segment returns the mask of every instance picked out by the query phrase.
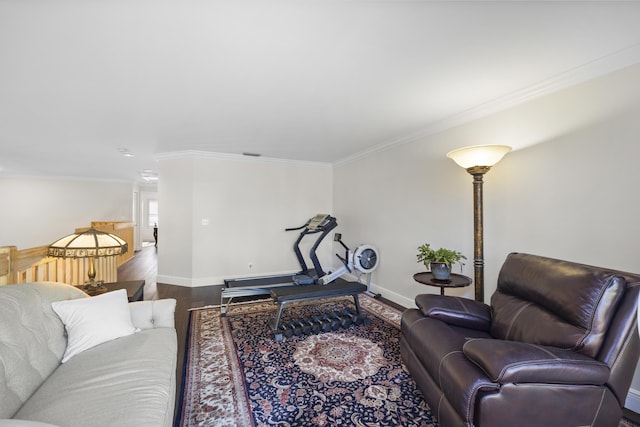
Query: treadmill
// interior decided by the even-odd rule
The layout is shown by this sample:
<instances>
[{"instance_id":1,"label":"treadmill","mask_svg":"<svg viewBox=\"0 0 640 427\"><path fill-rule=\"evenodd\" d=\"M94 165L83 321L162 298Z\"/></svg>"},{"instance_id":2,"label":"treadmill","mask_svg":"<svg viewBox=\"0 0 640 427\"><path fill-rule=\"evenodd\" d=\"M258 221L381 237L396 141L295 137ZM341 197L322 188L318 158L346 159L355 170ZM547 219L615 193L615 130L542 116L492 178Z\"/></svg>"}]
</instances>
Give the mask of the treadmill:
<instances>
[{"instance_id":1,"label":"treadmill","mask_svg":"<svg viewBox=\"0 0 640 427\"><path fill-rule=\"evenodd\" d=\"M229 279L224 280L225 287L221 290L221 314L225 316L227 307L235 297L262 295L269 295L272 288L315 284L317 280L325 275L316 253L317 248L324 238L338 225L335 217L327 214L318 214L311 218L302 226L284 229L287 231L293 231L302 230L294 244L293 248L301 268L300 272L291 274ZM313 268L308 268L300 249L299 245L305 236L320 233L310 251L310 258L313 264Z\"/></svg>"}]
</instances>

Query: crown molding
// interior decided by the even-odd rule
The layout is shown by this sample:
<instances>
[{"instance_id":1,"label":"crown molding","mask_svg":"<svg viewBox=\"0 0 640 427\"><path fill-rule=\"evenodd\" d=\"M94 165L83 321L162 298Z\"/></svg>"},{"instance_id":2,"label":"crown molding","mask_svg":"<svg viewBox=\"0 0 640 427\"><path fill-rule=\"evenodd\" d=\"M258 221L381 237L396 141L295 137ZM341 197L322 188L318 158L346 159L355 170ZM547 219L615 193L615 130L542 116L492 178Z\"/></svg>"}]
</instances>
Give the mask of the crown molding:
<instances>
[{"instance_id":1,"label":"crown molding","mask_svg":"<svg viewBox=\"0 0 640 427\"><path fill-rule=\"evenodd\" d=\"M225 153L194 150L185 150L183 151L167 152L154 155L155 161L182 159L209 159L224 160L240 162L249 162L253 163L258 162L274 164L285 164L309 167L329 168L333 167L332 163L324 162L317 162L274 158L259 156L250 156L238 154Z\"/></svg>"},{"instance_id":2,"label":"crown molding","mask_svg":"<svg viewBox=\"0 0 640 427\"><path fill-rule=\"evenodd\" d=\"M93 182L108 183L121 184L134 185L136 182L132 180L110 178L88 177L65 175L47 175L25 174L4 174L0 173L0 179L26 180L47 181L64 181L87 182Z\"/></svg>"},{"instance_id":3,"label":"crown molding","mask_svg":"<svg viewBox=\"0 0 640 427\"><path fill-rule=\"evenodd\" d=\"M413 142L449 129L516 106L559 91L640 63L640 43L638 43L601 57L580 66L573 68L555 76L502 97L497 98L462 112L435 122L415 133L389 141L380 144L335 162L333 166L341 166L371 155L394 147Z\"/></svg>"}]
</instances>

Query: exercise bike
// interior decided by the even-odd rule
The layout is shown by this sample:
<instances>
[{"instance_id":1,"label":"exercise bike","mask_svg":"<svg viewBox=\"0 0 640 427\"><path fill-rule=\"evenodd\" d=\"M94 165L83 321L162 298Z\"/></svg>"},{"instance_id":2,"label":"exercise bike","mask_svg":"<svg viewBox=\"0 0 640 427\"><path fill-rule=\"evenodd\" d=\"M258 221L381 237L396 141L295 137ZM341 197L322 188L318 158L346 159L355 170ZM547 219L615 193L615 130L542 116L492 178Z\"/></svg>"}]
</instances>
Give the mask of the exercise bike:
<instances>
[{"instance_id":1,"label":"exercise bike","mask_svg":"<svg viewBox=\"0 0 640 427\"><path fill-rule=\"evenodd\" d=\"M341 241L341 233L334 233L334 241L338 242L345 250L344 257L336 253L336 257L344 264L340 268L317 279L316 284L327 284L348 273L355 273L357 282L360 282L362 275L367 275L367 283L368 293L377 298L380 294L373 294L370 290L371 274L377 267L379 263L379 256L377 251L372 245L359 245L353 251Z\"/></svg>"}]
</instances>

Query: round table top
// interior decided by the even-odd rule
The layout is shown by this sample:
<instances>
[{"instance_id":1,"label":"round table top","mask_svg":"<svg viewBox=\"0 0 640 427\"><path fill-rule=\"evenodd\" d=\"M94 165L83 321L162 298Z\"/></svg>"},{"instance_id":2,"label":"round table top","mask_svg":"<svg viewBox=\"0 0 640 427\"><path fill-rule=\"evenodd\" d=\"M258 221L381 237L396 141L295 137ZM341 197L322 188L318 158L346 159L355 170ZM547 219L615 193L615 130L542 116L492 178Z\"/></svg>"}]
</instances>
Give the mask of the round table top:
<instances>
[{"instance_id":1,"label":"round table top","mask_svg":"<svg viewBox=\"0 0 640 427\"><path fill-rule=\"evenodd\" d=\"M442 288L451 288L464 287L469 285L473 282L471 278L460 274L451 273L450 280L439 280L434 278L432 272L421 272L413 275L414 280L422 284L441 287Z\"/></svg>"}]
</instances>

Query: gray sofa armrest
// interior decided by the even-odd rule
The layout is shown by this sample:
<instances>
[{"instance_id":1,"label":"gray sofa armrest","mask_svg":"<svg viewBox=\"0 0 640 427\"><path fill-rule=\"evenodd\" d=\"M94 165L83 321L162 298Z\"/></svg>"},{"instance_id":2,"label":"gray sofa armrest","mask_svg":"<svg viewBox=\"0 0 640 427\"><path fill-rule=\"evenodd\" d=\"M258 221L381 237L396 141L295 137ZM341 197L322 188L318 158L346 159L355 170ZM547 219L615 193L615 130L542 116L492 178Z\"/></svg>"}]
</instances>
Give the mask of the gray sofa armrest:
<instances>
[{"instance_id":1,"label":"gray sofa armrest","mask_svg":"<svg viewBox=\"0 0 640 427\"><path fill-rule=\"evenodd\" d=\"M23 420L13 419L0 419L0 427L58 427L56 425L35 421Z\"/></svg>"},{"instance_id":2,"label":"gray sofa armrest","mask_svg":"<svg viewBox=\"0 0 640 427\"><path fill-rule=\"evenodd\" d=\"M415 302L417 306L423 314L428 317L440 320L450 325L479 330L484 331L488 331L491 325L491 311L489 305L466 298L451 296L445 296L429 294L420 294L415 297Z\"/></svg>"},{"instance_id":3,"label":"gray sofa armrest","mask_svg":"<svg viewBox=\"0 0 640 427\"><path fill-rule=\"evenodd\" d=\"M161 300L144 301L128 303L131 313L132 324L137 328L144 329L149 329L162 327L175 328L175 322L174 318L176 302L176 299L159 299Z\"/></svg>"}]
</instances>

